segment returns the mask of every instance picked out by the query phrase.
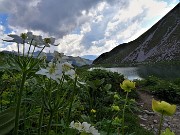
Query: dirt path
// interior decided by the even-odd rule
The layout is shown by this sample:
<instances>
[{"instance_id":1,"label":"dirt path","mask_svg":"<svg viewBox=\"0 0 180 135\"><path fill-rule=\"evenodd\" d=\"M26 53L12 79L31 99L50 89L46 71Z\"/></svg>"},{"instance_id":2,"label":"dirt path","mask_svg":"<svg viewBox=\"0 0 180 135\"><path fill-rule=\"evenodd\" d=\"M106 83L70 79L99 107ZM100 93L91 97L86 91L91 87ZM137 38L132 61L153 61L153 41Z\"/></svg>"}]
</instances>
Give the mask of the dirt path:
<instances>
[{"instance_id":1,"label":"dirt path","mask_svg":"<svg viewBox=\"0 0 180 135\"><path fill-rule=\"evenodd\" d=\"M140 99L138 101L138 105L141 107L142 111L143 112L139 113L140 123L143 127L149 130L152 130L156 135L158 130L160 115L158 113L154 113L152 110L152 98L158 100L157 98L152 96L150 93L142 91L138 91L138 92ZM177 104L177 109L175 114L171 117L167 116L164 117L164 121L163 128L164 129L168 127L177 135L180 135L180 106L178 105Z\"/></svg>"}]
</instances>

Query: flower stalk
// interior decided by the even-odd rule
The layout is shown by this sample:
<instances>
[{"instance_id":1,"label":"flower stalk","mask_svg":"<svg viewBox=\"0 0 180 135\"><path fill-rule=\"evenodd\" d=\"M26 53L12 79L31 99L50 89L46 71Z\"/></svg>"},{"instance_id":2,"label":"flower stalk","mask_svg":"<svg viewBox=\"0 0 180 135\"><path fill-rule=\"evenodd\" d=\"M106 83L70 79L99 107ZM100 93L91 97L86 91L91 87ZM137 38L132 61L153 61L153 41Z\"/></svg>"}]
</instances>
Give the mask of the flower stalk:
<instances>
[{"instance_id":1,"label":"flower stalk","mask_svg":"<svg viewBox=\"0 0 180 135\"><path fill-rule=\"evenodd\" d=\"M69 122L71 112L72 106L74 99L76 86L74 86L73 92L70 104L68 113L67 122L68 124ZM75 80L75 84L73 85L77 85L76 84L77 77Z\"/></svg>"},{"instance_id":2,"label":"flower stalk","mask_svg":"<svg viewBox=\"0 0 180 135\"><path fill-rule=\"evenodd\" d=\"M122 121L122 135L126 134L124 132L125 125L124 127L124 121L125 117L124 119L125 115L125 110L127 102L128 97L128 93L132 91L131 90L135 88L135 83L129 80L125 80L121 83L123 84L120 84L120 86L126 93L125 103L123 108Z\"/></svg>"},{"instance_id":3,"label":"flower stalk","mask_svg":"<svg viewBox=\"0 0 180 135\"><path fill-rule=\"evenodd\" d=\"M41 135L41 130L43 117L44 111L44 105L42 105L41 108L39 119L38 131L38 135Z\"/></svg>"},{"instance_id":4,"label":"flower stalk","mask_svg":"<svg viewBox=\"0 0 180 135\"><path fill-rule=\"evenodd\" d=\"M159 125L158 134L159 135L161 134L161 132L163 121L163 116L164 116L162 112Z\"/></svg>"},{"instance_id":5,"label":"flower stalk","mask_svg":"<svg viewBox=\"0 0 180 135\"><path fill-rule=\"evenodd\" d=\"M69 128L68 127L69 122L70 124L70 119L72 106L73 103L76 90L76 87L77 77L76 75L74 83L74 87L72 96L69 107L67 119L67 123L66 126L67 124L66 128ZM67 133L67 129L66 130L66 135Z\"/></svg>"},{"instance_id":6,"label":"flower stalk","mask_svg":"<svg viewBox=\"0 0 180 135\"><path fill-rule=\"evenodd\" d=\"M129 92L126 93L125 103L123 108L122 121L122 135L124 135L124 125L125 115L125 111L127 102L128 94Z\"/></svg>"},{"instance_id":7,"label":"flower stalk","mask_svg":"<svg viewBox=\"0 0 180 135\"><path fill-rule=\"evenodd\" d=\"M163 117L164 115L168 116L172 116L176 111L176 105L172 105L164 101L157 101L153 99L152 102L152 108L154 112L157 112L161 114L161 116L159 126L158 135L161 135L161 131L163 122Z\"/></svg>"},{"instance_id":8,"label":"flower stalk","mask_svg":"<svg viewBox=\"0 0 180 135\"><path fill-rule=\"evenodd\" d=\"M27 74L24 72L22 76L22 79L20 89L18 96L17 104L16 109L15 124L14 135L18 135L18 131L19 127L18 129L19 123L20 109L21 101L23 92L24 86L26 79Z\"/></svg>"},{"instance_id":9,"label":"flower stalk","mask_svg":"<svg viewBox=\"0 0 180 135\"><path fill-rule=\"evenodd\" d=\"M54 112L53 114L53 111L51 111L49 120L47 128L47 135L49 135L51 127L53 116Z\"/></svg>"}]
</instances>

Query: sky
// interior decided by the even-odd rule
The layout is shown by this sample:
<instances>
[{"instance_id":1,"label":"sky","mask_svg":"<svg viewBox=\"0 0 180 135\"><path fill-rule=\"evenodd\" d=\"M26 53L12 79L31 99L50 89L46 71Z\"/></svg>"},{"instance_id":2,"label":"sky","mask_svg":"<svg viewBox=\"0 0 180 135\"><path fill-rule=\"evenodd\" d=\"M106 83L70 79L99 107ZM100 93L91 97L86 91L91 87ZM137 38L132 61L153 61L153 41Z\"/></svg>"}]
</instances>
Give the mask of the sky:
<instances>
[{"instance_id":1,"label":"sky","mask_svg":"<svg viewBox=\"0 0 180 135\"><path fill-rule=\"evenodd\" d=\"M9 34L15 34L19 35L21 33L31 31L35 34L40 35L44 37L56 37L56 43L60 43L58 47L52 47L45 49L45 52L52 52L55 50L60 52L65 53L65 55L77 56L92 55L98 56L103 53L109 51L115 47L120 44L129 42L134 40L146 31L151 27L174 7L178 4L179 0L12 0L0 0L0 50L17 51L16 43L4 43L1 39L7 39Z\"/></svg>"}]
</instances>

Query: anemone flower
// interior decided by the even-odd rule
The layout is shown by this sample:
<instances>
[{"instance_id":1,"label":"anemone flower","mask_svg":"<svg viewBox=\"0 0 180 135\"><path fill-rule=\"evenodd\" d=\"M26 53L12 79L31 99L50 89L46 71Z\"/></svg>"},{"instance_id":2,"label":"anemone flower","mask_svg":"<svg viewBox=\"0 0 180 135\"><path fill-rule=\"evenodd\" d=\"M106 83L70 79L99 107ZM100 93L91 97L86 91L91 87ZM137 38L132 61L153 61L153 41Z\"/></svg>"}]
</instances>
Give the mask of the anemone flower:
<instances>
[{"instance_id":1,"label":"anemone flower","mask_svg":"<svg viewBox=\"0 0 180 135\"><path fill-rule=\"evenodd\" d=\"M70 57L65 56L64 53L59 53L58 51L54 51L53 56L55 61L62 62L65 60L66 60Z\"/></svg>"},{"instance_id":2,"label":"anemone flower","mask_svg":"<svg viewBox=\"0 0 180 135\"><path fill-rule=\"evenodd\" d=\"M14 42L20 44L22 44L24 40L22 37L14 34L11 34L9 35L8 36L14 39L8 40L4 39L6 40L3 39L3 41L10 42Z\"/></svg>"},{"instance_id":3,"label":"anemone flower","mask_svg":"<svg viewBox=\"0 0 180 135\"><path fill-rule=\"evenodd\" d=\"M63 78L62 77L62 73L63 75L62 70L62 66L58 64L58 65L52 62L50 62L49 61L48 66L46 69L42 68L37 72L35 73L37 74L44 75L49 78L54 80L58 83L59 83L59 79Z\"/></svg>"}]
</instances>

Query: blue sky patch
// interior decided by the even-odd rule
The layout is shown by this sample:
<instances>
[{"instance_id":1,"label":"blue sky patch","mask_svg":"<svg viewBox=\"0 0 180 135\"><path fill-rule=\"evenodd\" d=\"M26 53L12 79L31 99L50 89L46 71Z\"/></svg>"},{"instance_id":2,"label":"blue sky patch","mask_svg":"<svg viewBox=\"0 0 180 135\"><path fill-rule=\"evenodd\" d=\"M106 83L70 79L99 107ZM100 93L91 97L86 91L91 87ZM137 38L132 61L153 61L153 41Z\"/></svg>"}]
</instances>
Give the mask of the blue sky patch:
<instances>
[{"instance_id":1,"label":"blue sky patch","mask_svg":"<svg viewBox=\"0 0 180 135\"><path fill-rule=\"evenodd\" d=\"M4 26L5 28L4 33L7 34L13 31L8 27L8 16L9 15L0 13L0 25Z\"/></svg>"}]
</instances>

